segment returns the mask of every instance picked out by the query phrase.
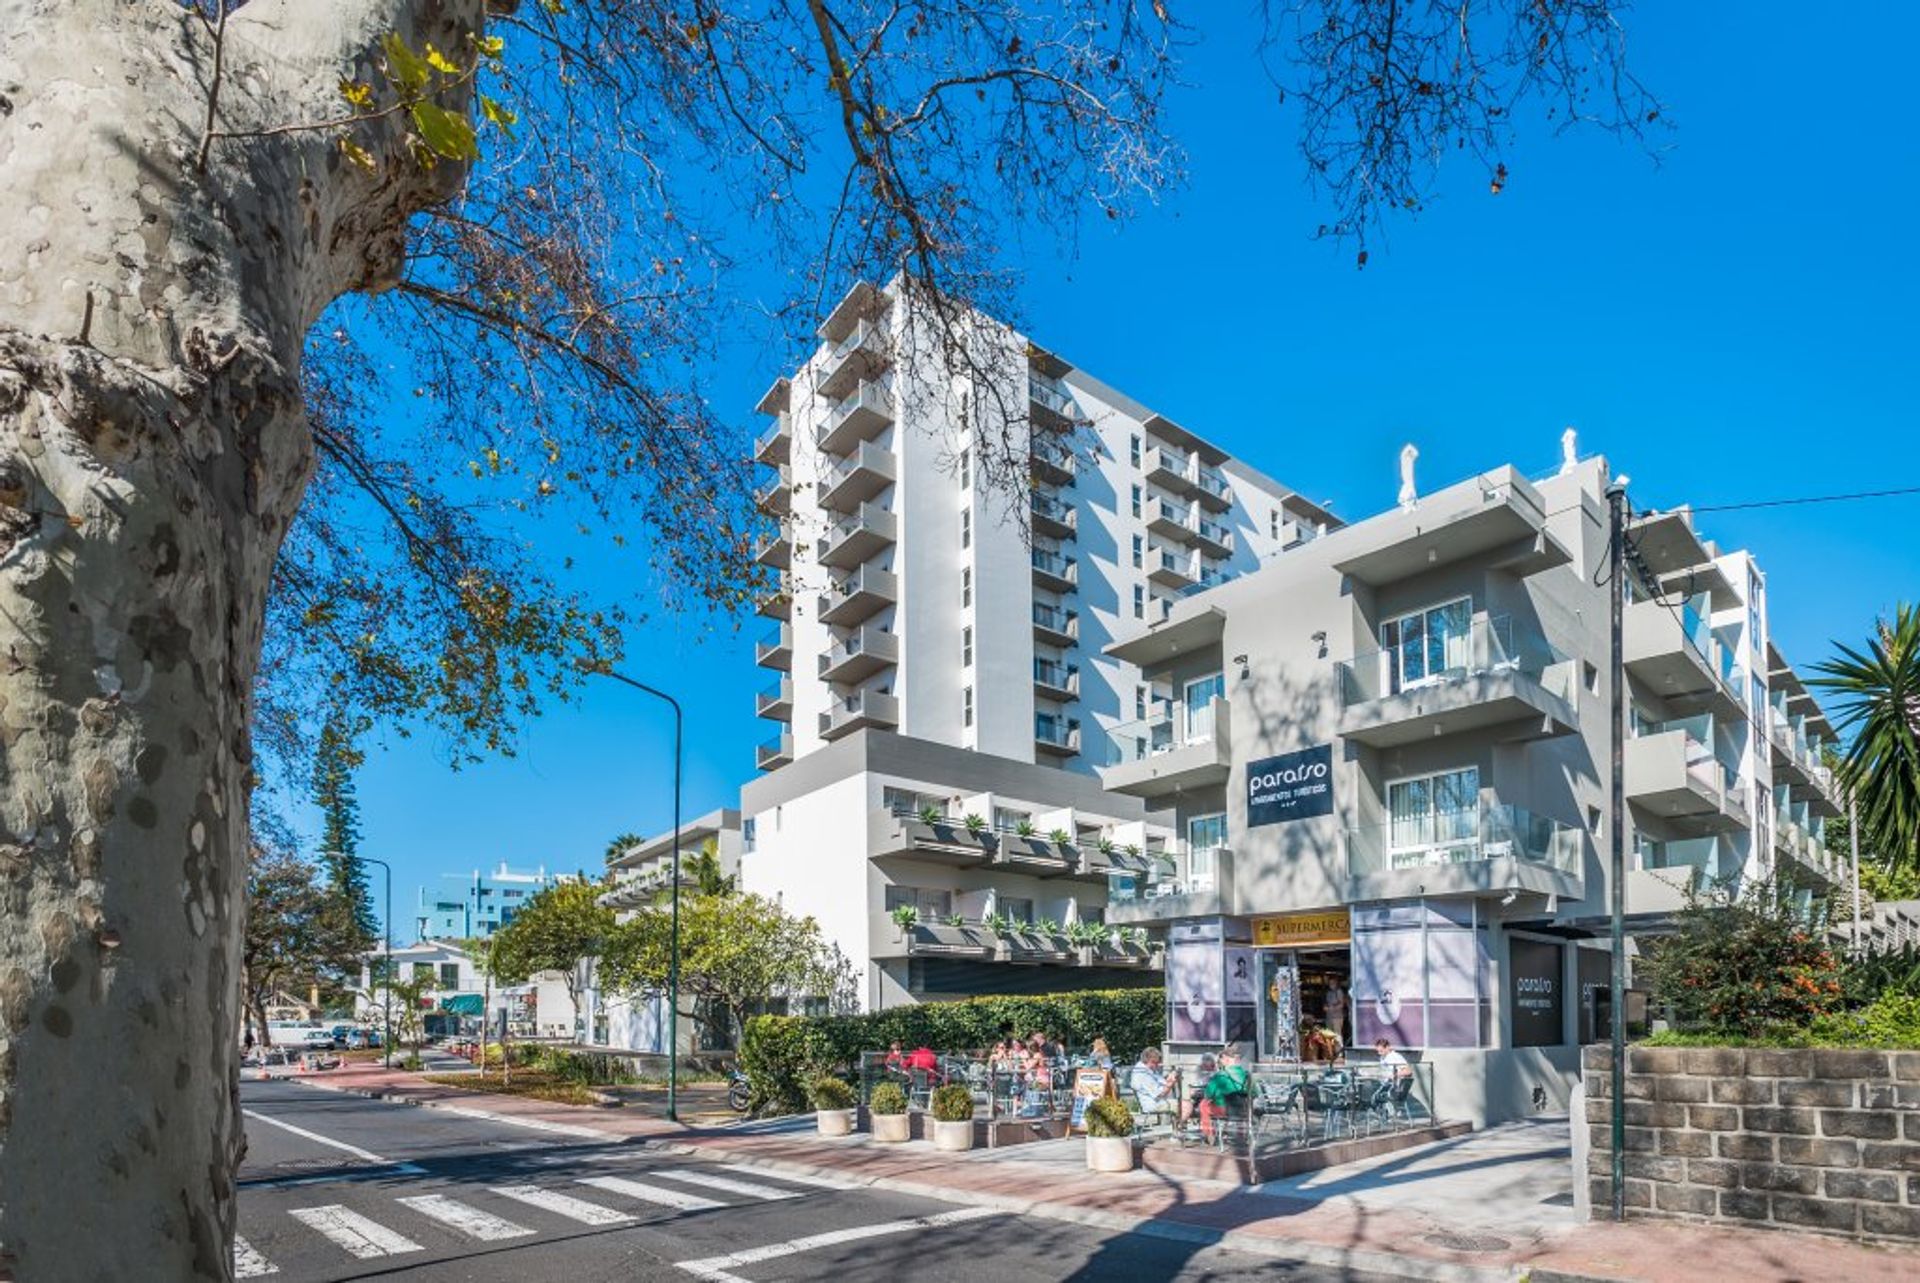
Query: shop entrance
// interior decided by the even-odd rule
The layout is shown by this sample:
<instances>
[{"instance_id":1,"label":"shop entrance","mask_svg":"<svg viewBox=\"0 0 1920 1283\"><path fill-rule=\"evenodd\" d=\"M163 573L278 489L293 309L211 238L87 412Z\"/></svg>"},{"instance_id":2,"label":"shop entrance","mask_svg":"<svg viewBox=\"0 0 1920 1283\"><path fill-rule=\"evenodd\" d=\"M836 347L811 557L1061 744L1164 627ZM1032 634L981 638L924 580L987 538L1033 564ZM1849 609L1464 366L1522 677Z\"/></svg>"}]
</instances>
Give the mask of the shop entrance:
<instances>
[{"instance_id":1,"label":"shop entrance","mask_svg":"<svg viewBox=\"0 0 1920 1283\"><path fill-rule=\"evenodd\" d=\"M1260 985L1259 1059L1285 1062L1334 1058L1349 1045L1352 1034L1351 949L1343 946L1312 949L1259 949Z\"/></svg>"}]
</instances>

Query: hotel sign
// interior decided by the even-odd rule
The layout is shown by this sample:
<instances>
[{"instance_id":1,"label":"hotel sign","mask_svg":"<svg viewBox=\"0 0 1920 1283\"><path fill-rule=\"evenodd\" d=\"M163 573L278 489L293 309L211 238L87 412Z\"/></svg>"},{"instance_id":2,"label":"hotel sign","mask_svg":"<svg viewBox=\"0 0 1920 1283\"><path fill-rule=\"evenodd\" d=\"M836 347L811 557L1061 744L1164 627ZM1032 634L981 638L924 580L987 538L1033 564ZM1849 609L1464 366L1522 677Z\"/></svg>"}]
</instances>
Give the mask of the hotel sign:
<instances>
[{"instance_id":1,"label":"hotel sign","mask_svg":"<svg viewBox=\"0 0 1920 1283\"><path fill-rule=\"evenodd\" d=\"M1308 947L1349 943L1351 935L1350 917L1346 908L1325 911L1256 917L1252 919L1253 943L1259 947Z\"/></svg>"},{"instance_id":2,"label":"hotel sign","mask_svg":"<svg viewBox=\"0 0 1920 1283\"><path fill-rule=\"evenodd\" d=\"M1248 762L1246 779L1247 828L1330 815L1333 810L1331 745L1319 745L1305 750Z\"/></svg>"}]
</instances>

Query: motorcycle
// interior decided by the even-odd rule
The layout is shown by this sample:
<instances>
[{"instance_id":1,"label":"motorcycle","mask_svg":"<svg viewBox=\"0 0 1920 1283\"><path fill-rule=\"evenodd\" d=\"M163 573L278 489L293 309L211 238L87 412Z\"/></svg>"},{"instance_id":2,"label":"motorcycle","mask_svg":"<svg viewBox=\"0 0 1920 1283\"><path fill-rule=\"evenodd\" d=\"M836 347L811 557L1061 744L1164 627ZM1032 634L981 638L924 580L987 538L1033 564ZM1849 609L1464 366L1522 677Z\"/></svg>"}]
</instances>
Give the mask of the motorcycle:
<instances>
[{"instance_id":1,"label":"motorcycle","mask_svg":"<svg viewBox=\"0 0 1920 1283\"><path fill-rule=\"evenodd\" d=\"M750 1096L750 1084L746 1075L737 1066L729 1070L728 1104L735 1112L744 1113L748 1111Z\"/></svg>"}]
</instances>

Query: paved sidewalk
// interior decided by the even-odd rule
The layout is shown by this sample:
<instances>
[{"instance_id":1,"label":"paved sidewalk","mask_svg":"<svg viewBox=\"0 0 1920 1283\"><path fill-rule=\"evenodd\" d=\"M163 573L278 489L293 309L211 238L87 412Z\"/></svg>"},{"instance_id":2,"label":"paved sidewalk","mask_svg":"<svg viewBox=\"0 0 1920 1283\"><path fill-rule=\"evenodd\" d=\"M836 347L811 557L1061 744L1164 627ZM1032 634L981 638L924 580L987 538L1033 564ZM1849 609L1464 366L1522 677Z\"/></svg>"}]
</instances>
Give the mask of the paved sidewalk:
<instances>
[{"instance_id":1,"label":"paved sidewalk","mask_svg":"<svg viewBox=\"0 0 1920 1283\"><path fill-rule=\"evenodd\" d=\"M687 1128L625 1110L573 1107L422 1083L411 1075L357 1067L331 1073L311 1085L359 1092L426 1106L474 1112L544 1130L657 1146L1072 1222L1201 1244L1214 1243L1322 1266L1422 1279L1507 1281L1530 1273L1534 1283L1588 1279L1661 1282L1699 1279L1706 1270L1741 1283L1839 1277L1854 1283L1907 1283L1920 1275L1920 1252L1871 1246L1831 1237L1653 1221L1583 1224L1573 1221L1565 1123L1514 1125L1256 1188L1137 1172L1119 1177L1088 1173L1079 1140L1048 1142L962 1155L935 1155L928 1144L878 1145L863 1136L828 1140L813 1133L810 1118L759 1121L718 1128Z\"/></svg>"}]
</instances>

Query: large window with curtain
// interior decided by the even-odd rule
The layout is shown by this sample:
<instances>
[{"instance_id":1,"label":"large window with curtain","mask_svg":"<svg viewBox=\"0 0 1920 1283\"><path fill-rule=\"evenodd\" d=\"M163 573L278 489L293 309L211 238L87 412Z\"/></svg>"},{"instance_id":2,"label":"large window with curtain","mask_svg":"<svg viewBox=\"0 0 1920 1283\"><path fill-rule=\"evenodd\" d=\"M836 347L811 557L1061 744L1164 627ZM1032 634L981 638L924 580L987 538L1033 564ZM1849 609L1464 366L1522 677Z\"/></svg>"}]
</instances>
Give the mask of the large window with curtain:
<instances>
[{"instance_id":1,"label":"large window with curtain","mask_svg":"<svg viewBox=\"0 0 1920 1283\"><path fill-rule=\"evenodd\" d=\"M1390 619L1381 625L1380 636L1388 671L1389 695L1442 680L1450 670L1464 670L1470 663L1471 599L1464 598Z\"/></svg>"},{"instance_id":2,"label":"large window with curtain","mask_svg":"<svg viewBox=\"0 0 1920 1283\"><path fill-rule=\"evenodd\" d=\"M1430 864L1470 861L1479 858L1479 786L1477 766L1388 783L1389 847L1392 867L1399 868Z\"/></svg>"}]
</instances>

